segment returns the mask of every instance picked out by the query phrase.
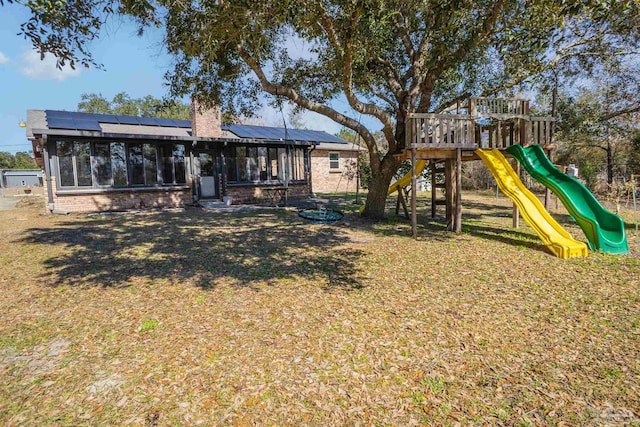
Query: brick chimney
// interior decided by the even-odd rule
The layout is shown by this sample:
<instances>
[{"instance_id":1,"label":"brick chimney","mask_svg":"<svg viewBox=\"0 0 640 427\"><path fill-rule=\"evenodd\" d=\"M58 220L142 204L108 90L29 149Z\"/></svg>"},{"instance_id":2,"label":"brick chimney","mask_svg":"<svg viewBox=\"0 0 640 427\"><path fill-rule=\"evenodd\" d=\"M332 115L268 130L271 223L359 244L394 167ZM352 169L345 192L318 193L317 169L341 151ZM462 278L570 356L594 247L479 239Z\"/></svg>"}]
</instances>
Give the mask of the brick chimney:
<instances>
[{"instance_id":1,"label":"brick chimney","mask_svg":"<svg viewBox=\"0 0 640 427\"><path fill-rule=\"evenodd\" d=\"M221 115L219 107L215 107L211 109L204 109L196 100L192 98L191 103L192 127L192 135L196 137L213 138L217 138L222 136L221 123Z\"/></svg>"}]
</instances>

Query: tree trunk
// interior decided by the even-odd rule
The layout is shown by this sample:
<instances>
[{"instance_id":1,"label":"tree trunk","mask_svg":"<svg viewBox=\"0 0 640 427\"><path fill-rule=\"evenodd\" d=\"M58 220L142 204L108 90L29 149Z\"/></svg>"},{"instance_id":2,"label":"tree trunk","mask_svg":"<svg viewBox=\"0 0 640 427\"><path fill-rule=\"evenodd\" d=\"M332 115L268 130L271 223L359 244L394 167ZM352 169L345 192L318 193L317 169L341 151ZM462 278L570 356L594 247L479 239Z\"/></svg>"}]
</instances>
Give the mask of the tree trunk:
<instances>
[{"instance_id":1,"label":"tree trunk","mask_svg":"<svg viewBox=\"0 0 640 427\"><path fill-rule=\"evenodd\" d=\"M607 140L606 154L607 158L607 181L610 186L613 182L613 159L612 146L610 140Z\"/></svg>"},{"instance_id":2,"label":"tree trunk","mask_svg":"<svg viewBox=\"0 0 640 427\"><path fill-rule=\"evenodd\" d=\"M386 200L387 196L388 188L397 169L397 165L395 159L387 155L382 161L377 172L372 173L371 181L370 182L364 210L361 214L365 217L373 219L380 219L384 218Z\"/></svg>"}]
</instances>

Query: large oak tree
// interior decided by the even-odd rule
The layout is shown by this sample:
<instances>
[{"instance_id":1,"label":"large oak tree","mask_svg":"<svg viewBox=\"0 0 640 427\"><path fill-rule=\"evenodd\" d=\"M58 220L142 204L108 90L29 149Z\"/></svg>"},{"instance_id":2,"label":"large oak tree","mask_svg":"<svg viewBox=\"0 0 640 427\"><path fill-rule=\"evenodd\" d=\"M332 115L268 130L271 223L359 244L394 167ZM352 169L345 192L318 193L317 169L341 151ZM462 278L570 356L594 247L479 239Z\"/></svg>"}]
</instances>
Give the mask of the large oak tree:
<instances>
[{"instance_id":1,"label":"large oak tree","mask_svg":"<svg viewBox=\"0 0 640 427\"><path fill-rule=\"evenodd\" d=\"M25 2L32 8L32 19L23 25L23 31L40 50L54 52L62 61L92 65L93 61L85 43L96 36L105 16L112 13L126 13L138 20L142 30L147 25L164 26L168 51L175 57L175 67L166 76L174 96L192 94L204 105L216 103L237 114L245 114L258 109L264 92L325 116L360 135L368 149L372 174L364 215L375 218L383 217L387 188L399 164L396 156L406 148L405 125L408 113L438 111L456 100L471 95L492 95L511 88L571 57L586 61L604 53L615 55L618 49L638 45L637 30L640 19L639 4L634 1L588 0L581 2L557 0L366 0L156 1L129 1L73 0L62 2L37 0ZM376 141L374 130L363 125L360 119L364 114L377 120L386 141L384 150ZM309 49L304 55L292 54L287 40L302 40ZM333 107L337 98L347 99L351 114Z\"/></svg>"}]
</instances>

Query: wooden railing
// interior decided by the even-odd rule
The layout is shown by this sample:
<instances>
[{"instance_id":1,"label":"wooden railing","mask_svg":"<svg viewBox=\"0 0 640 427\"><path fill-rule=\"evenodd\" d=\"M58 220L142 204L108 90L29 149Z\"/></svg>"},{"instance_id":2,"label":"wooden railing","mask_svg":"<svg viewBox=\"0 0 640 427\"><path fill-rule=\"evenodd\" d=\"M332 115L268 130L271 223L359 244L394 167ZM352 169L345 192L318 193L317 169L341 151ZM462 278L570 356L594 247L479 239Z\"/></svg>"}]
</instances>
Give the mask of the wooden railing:
<instances>
[{"instance_id":1,"label":"wooden railing","mask_svg":"<svg viewBox=\"0 0 640 427\"><path fill-rule=\"evenodd\" d=\"M468 113L474 117L483 116L525 116L529 114L529 101L527 100L514 98L498 98L476 97L471 97L468 101Z\"/></svg>"},{"instance_id":2,"label":"wooden railing","mask_svg":"<svg viewBox=\"0 0 640 427\"><path fill-rule=\"evenodd\" d=\"M531 126L531 136L528 141L532 144L536 144L545 145L552 143L552 139L555 122L555 119L550 117L531 117L529 122Z\"/></svg>"},{"instance_id":3,"label":"wooden railing","mask_svg":"<svg viewBox=\"0 0 640 427\"><path fill-rule=\"evenodd\" d=\"M470 149L481 148L490 149L494 148L503 149L516 144L528 145L533 144L547 145L552 142L554 119L550 117L519 117L502 120L494 119L485 124L476 123L474 116L466 115L419 113L412 113L408 115L406 127L408 148L425 149Z\"/></svg>"},{"instance_id":4,"label":"wooden railing","mask_svg":"<svg viewBox=\"0 0 640 427\"><path fill-rule=\"evenodd\" d=\"M411 146L419 149L434 148L459 148L464 147L471 148L475 147L475 137L474 122L472 117L467 115L438 114L426 113L414 113L409 115L407 122L407 126L408 140Z\"/></svg>"}]
</instances>

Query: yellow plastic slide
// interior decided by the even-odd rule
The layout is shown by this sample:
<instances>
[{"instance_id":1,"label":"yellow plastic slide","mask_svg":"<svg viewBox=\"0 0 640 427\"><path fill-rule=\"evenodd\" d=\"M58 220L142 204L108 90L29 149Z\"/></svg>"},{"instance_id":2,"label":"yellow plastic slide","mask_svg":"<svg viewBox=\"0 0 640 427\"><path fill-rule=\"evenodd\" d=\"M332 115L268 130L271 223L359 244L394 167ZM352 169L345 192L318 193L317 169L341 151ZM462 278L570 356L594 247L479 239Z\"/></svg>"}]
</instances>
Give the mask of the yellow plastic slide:
<instances>
[{"instance_id":1,"label":"yellow plastic slide","mask_svg":"<svg viewBox=\"0 0 640 427\"><path fill-rule=\"evenodd\" d=\"M388 195L389 195L396 191L400 188L407 186L411 182L412 174L411 169L407 174L392 184L390 186L388 190ZM416 175L419 175L427 164L427 160L416 160Z\"/></svg>"},{"instance_id":2,"label":"yellow plastic slide","mask_svg":"<svg viewBox=\"0 0 640 427\"><path fill-rule=\"evenodd\" d=\"M401 188L406 186L410 183L412 175L412 171L409 171L408 173L398 180L392 184L390 186L388 190L388 195L389 195ZM428 162L425 160L416 160L416 175L420 174ZM365 206L361 205L359 209L360 215L364 210Z\"/></svg>"},{"instance_id":3,"label":"yellow plastic slide","mask_svg":"<svg viewBox=\"0 0 640 427\"><path fill-rule=\"evenodd\" d=\"M524 219L537 234L552 253L556 256L562 258L583 257L587 256L588 249L585 243L574 240L567 231L558 224L546 210L538 198L525 187L508 161L498 149L488 150L477 149L476 153L482 160L495 178L501 191L517 205Z\"/></svg>"}]
</instances>

